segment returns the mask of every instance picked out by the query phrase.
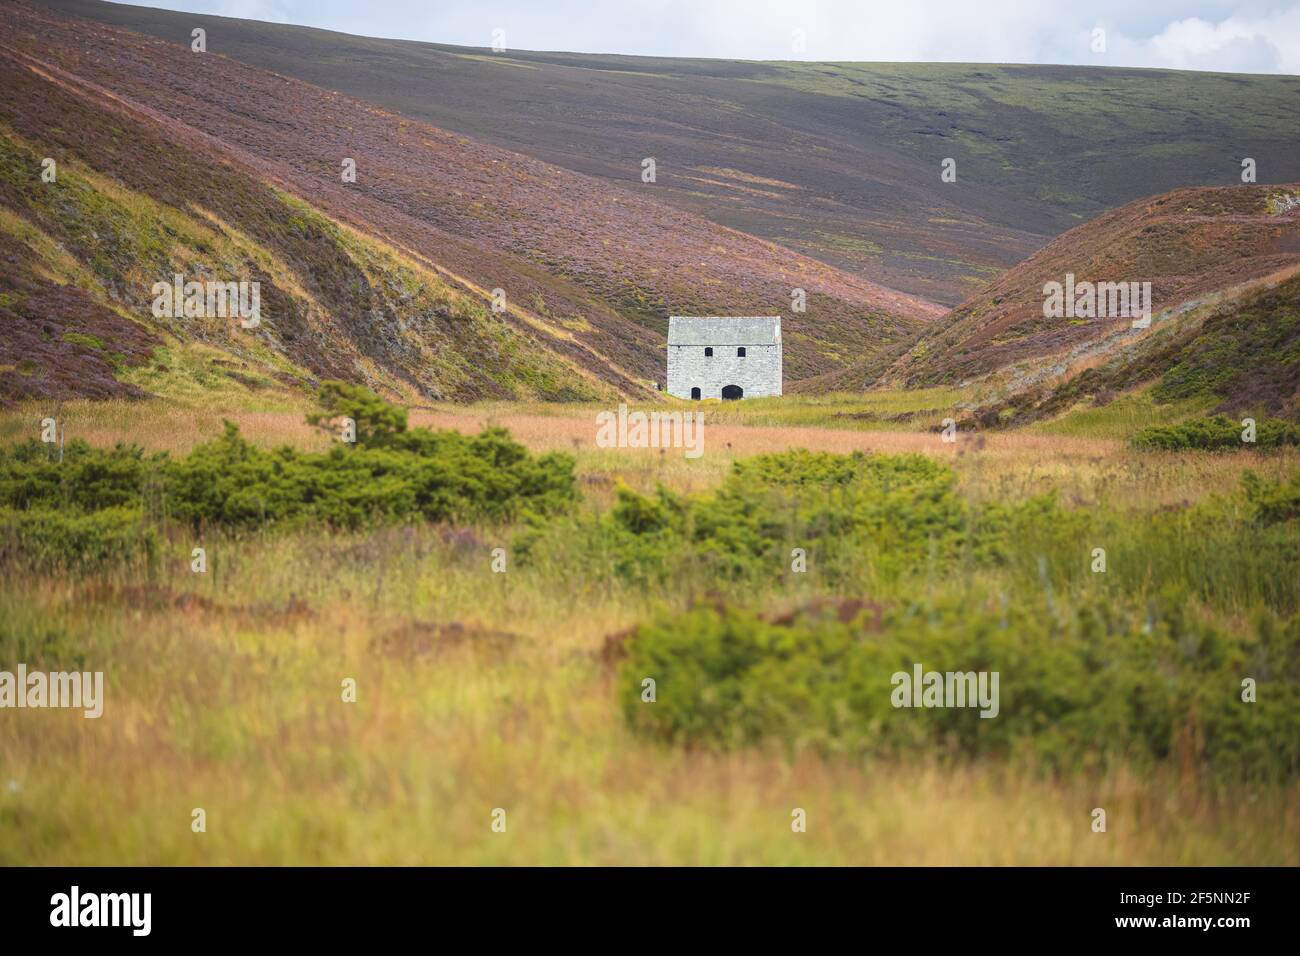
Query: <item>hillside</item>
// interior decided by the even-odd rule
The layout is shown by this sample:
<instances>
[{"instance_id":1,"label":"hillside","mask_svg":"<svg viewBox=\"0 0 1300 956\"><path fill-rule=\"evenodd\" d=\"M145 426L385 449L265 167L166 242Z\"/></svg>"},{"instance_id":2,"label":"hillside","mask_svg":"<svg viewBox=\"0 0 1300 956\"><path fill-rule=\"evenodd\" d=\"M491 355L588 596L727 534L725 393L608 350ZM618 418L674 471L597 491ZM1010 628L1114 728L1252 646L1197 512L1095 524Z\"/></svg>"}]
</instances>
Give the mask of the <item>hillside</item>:
<instances>
[{"instance_id":1,"label":"hillside","mask_svg":"<svg viewBox=\"0 0 1300 956\"><path fill-rule=\"evenodd\" d=\"M833 370L911 333L942 309L660 203L636 187L619 188L399 116L347 97L148 37L12 3L0 10L0 121L5 162L0 191L6 247L22 289L8 289L2 307L30 325L44 321L35 304L54 286L72 284L97 305L166 341L205 341L255 367L258 381L343 377L436 398L520 397L573 398L639 390L662 376L664 331L670 312L785 313L787 374L792 380ZM149 318L150 286L176 273L260 280L269 320L254 331ZM27 356L15 344L0 359L33 379L18 395L38 390L37 379L79 383L83 377L24 367L58 358L47 350ZM106 367L132 368L129 352L81 343L61 350L83 364L98 350ZM808 312L788 314L794 287L808 290ZM42 158L59 162L58 183L40 181ZM339 164L349 156L357 161L356 183L342 182ZM504 289L508 311L499 315L489 309L493 289Z\"/></svg>"},{"instance_id":2,"label":"hillside","mask_svg":"<svg viewBox=\"0 0 1300 956\"><path fill-rule=\"evenodd\" d=\"M1300 270L1300 185L1183 189L1126 205L1068 232L946 316L888 367L857 370L880 386L921 387L983 381L1003 396L993 407L1004 419L1032 408L1038 418L1085 396L1108 395L1161 380L1156 397L1205 397L1222 403L1225 409L1266 405L1270 411L1295 413L1295 329L1300 302L1295 276ZM1151 329L1133 329L1130 318L1044 317L1045 284L1065 281L1068 273L1079 283L1151 281L1152 319ZM851 375L847 370L804 385L809 389L840 387Z\"/></svg>"},{"instance_id":3,"label":"hillside","mask_svg":"<svg viewBox=\"0 0 1300 956\"><path fill-rule=\"evenodd\" d=\"M256 389L305 386L324 378L358 379L388 392L457 399L519 395L577 398L608 394L629 383L611 368L601 380L520 323L502 319L432 269L378 240L346 229L303 201L258 179L249 168L223 159L196 134L180 129L165 130L83 89L67 89L18 64L6 48L0 58L0 254L7 264L0 282L0 313L7 331L0 345L0 363L6 370L0 399L126 396L190 385L213 397L225 385ZM254 330L220 318L153 318L153 285L178 273L192 278L259 282L263 322ZM58 156L57 181L41 182L42 158ZM42 116L59 116L59 126L44 125Z\"/></svg>"},{"instance_id":4,"label":"hillside","mask_svg":"<svg viewBox=\"0 0 1300 956\"><path fill-rule=\"evenodd\" d=\"M1159 312L1300 262L1300 187L1241 186L1185 189L1131 203L1065 233L946 316L885 373L884 380L908 386L954 384L1013 365L1058 357L1129 327L1124 319L1044 318L1044 284L1064 281L1072 273L1076 282L1152 282L1153 312Z\"/></svg>"},{"instance_id":5,"label":"hillside","mask_svg":"<svg viewBox=\"0 0 1300 956\"><path fill-rule=\"evenodd\" d=\"M656 198L901 290L954 307L1060 233L1124 203L1183 186L1237 184L1242 156L1256 159L1260 183L1300 181L1300 153L1295 148L1295 110L1300 78L1134 69L1002 65L760 62L529 52L374 39L294 26L172 12L89 0L48 0L50 5L188 46L191 28L206 27L210 51L382 105L399 113L617 184L638 184L642 158L657 158ZM939 166L945 156L958 160L958 182L940 183ZM526 45L526 35L510 29L509 41Z\"/></svg>"},{"instance_id":6,"label":"hillside","mask_svg":"<svg viewBox=\"0 0 1300 956\"><path fill-rule=\"evenodd\" d=\"M1199 412L1261 415L1300 421L1300 262L1280 272L1209 296L1166 314L1164 324L1155 327L1152 334L1123 342L1057 377L1025 385L1002 400L975 410L975 415L984 425L1023 424L1059 415L1072 410L1101 409L1127 393L1142 392L1151 404L1195 414Z\"/></svg>"}]
</instances>

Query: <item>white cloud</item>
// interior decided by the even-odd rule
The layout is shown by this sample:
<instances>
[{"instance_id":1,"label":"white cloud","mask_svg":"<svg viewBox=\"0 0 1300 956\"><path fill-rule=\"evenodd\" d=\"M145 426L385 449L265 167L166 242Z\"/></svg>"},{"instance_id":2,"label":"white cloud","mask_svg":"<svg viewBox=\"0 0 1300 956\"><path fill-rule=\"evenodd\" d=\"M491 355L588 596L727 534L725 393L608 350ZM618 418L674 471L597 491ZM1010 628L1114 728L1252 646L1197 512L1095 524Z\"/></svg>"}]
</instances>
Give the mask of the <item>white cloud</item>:
<instances>
[{"instance_id":1,"label":"white cloud","mask_svg":"<svg viewBox=\"0 0 1300 956\"><path fill-rule=\"evenodd\" d=\"M546 0L370 0L362 5L350 0L139 0L179 9L293 22L355 33L488 47L494 28L504 28L510 48L673 56L773 59L1048 63L1138 66L1227 71L1300 73L1300 0L1089 0L1020 0L1014 3L987 4L965 0L908 0L889 2L854 0ZM1094 27L1107 29L1107 53L1094 54L1089 45ZM801 52L792 47L793 30L802 29L807 47Z\"/></svg>"},{"instance_id":2,"label":"white cloud","mask_svg":"<svg viewBox=\"0 0 1300 956\"><path fill-rule=\"evenodd\" d=\"M1145 43L1152 56L1165 64L1176 68L1231 71L1252 70L1300 74L1300 8L1277 13L1267 18L1246 19L1231 16L1215 24L1196 17L1172 22L1159 34Z\"/></svg>"}]
</instances>

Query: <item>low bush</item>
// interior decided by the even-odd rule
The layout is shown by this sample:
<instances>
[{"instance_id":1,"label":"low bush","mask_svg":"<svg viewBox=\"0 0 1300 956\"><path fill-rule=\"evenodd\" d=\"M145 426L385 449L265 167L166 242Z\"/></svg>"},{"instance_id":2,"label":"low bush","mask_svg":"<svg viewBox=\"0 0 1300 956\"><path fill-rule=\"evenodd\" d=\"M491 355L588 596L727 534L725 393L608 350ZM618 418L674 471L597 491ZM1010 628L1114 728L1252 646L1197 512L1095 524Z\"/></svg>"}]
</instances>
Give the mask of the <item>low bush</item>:
<instances>
[{"instance_id":1,"label":"low bush","mask_svg":"<svg viewBox=\"0 0 1300 956\"><path fill-rule=\"evenodd\" d=\"M1251 470L1246 470L1242 477L1244 496L1252 509L1255 520L1262 525L1272 525L1300 518L1300 474L1294 475L1286 482L1264 480Z\"/></svg>"},{"instance_id":2,"label":"low bush","mask_svg":"<svg viewBox=\"0 0 1300 956\"><path fill-rule=\"evenodd\" d=\"M1279 419L1264 419L1257 422L1254 444L1243 441L1244 425L1224 415L1218 415L1207 419L1193 419L1173 425L1157 425L1141 430L1130 439L1135 448L1151 450L1180 450L1187 449L1224 450L1248 448L1271 449L1286 446L1300 446L1300 426Z\"/></svg>"},{"instance_id":3,"label":"low bush","mask_svg":"<svg viewBox=\"0 0 1300 956\"><path fill-rule=\"evenodd\" d=\"M150 566L156 559L160 548L158 531L148 524L139 509L126 507L110 507L91 512L45 508L19 511L11 508L0 508L0 561L17 561L32 569L68 568L94 570L113 564L139 562Z\"/></svg>"},{"instance_id":4,"label":"low bush","mask_svg":"<svg viewBox=\"0 0 1300 956\"><path fill-rule=\"evenodd\" d=\"M940 572L958 562L999 563L1012 555L1011 543L1075 536L1084 517L1063 512L1049 495L1016 504L975 508L957 493L953 469L920 455L883 456L839 455L798 450L739 461L717 492L688 498L662 488L647 496L622 487L611 511L520 536L515 549L523 561L559 563L585 555L590 568L605 559L617 577L636 583L686 579L760 583L790 574L793 550L800 548L821 581L834 585L859 579L865 570L877 579L894 580L918 570Z\"/></svg>"},{"instance_id":5,"label":"low bush","mask_svg":"<svg viewBox=\"0 0 1300 956\"><path fill-rule=\"evenodd\" d=\"M237 530L314 522L345 529L408 521L500 522L532 519L563 512L576 500L572 457L560 453L534 457L502 429L488 429L476 436L408 428L405 413L358 386L331 383L322 390L323 411L308 420L321 425L344 415L356 422L357 443L340 444L323 453L305 453L286 446L269 452L245 440L234 425L226 422L224 434L176 460L162 453L147 457L138 447L95 448L80 440L69 442L60 460L52 446L32 440L0 452L0 526L5 532L5 554L21 554L38 563L95 566L117 558L153 556L159 527L175 519L197 528Z\"/></svg>"},{"instance_id":6,"label":"low bush","mask_svg":"<svg viewBox=\"0 0 1300 956\"><path fill-rule=\"evenodd\" d=\"M909 751L964 757L988 755L1027 759L1048 769L1071 770L1122 760L1141 765L1164 761L1239 778L1288 777L1300 770L1300 617L1282 623L1265 611L1250 629L1221 629L1190 613L1185 595L1173 591L1153 606L1050 608L1039 602L1019 602L1014 606L954 600L862 608L847 617L840 607L812 606L778 621L727 606L700 606L644 624L626 642L619 682L625 717L633 731L663 741L721 749L771 742L825 752L893 754ZM998 672L997 716L981 717L979 707L895 707L895 673L912 677L918 663L926 672ZM1242 701L1245 677L1258 680L1257 701ZM641 699L646 677L656 682L654 703Z\"/></svg>"},{"instance_id":7,"label":"low bush","mask_svg":"<svg viewBox=\"0 0 1300 956\"><path fill-rule=\"evenodd\" d=\"M229 423L223 437L194 449L186 459L165 465L163 497L170 514L196 525L211 524L229 528L246 528L286 522L315 521L346 529L402 521L506 521L564 511L575 499L571 457L557 453L534 458L502 429L489 429L473 437L454 432L408 432L401 442L385 442L376 447L335 447L321 454L301 453L288 446L269 452L246 441Z\"/></svg>"},{"instance_id":8,"label":"low bush","mask_svg":"<svg viewBox=\"0 0 1300 956\"><path fill-rule=\"evenodd\" d=\"M139 506L148 479L166 460L165 454L146 457L140 448L120 444L112 449L95 448L79 438L67 443L61 461L55 446L31 439L8 450L0 449L0 505L16 509L69 509L86 512L125 506Z\"/></svg>"}]
</instances>

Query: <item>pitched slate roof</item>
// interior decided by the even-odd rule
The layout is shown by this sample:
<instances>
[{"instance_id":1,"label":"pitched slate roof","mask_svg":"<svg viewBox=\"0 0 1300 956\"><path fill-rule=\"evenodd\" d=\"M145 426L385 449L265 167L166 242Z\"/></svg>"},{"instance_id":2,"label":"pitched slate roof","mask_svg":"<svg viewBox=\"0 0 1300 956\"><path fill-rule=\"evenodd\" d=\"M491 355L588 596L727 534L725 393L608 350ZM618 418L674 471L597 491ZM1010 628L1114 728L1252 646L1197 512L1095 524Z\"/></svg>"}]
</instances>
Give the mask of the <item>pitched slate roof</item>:
<instances>
[{"instance_id":1,"label":"pitched slate roof","mask_svg":"<svg viewBox=\"0 0 1300 956\"><path fill-rule=\"evenodd\" d=\"M668 345L718 345L722 346L763 345L774 345L780 342L780 316L736 317L709 316L703 317L671 316L668 335Z\"/></svg>"}]
</instances>

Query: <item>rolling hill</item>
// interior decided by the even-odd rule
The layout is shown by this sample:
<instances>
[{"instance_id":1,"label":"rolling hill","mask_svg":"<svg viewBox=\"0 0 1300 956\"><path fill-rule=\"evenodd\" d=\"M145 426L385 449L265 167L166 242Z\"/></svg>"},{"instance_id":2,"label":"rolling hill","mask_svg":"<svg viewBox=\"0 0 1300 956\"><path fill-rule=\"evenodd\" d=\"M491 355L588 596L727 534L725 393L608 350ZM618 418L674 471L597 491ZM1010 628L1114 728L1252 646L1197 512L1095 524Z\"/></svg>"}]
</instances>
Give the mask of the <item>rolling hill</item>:
<instances>
[{"instance_id":1,"label":"rolling hill","mask_svg":"<svg viewBox=\"0 0 1300 956\"><path fill-rule=\"evenodd\" d=\"M1295 131L1300 78L1068 66L779 62L659 58L486 49L359 37L308 28L174 12L89 0L46 0L48 6L151 34L185 48L196 25L207 29L209 51L366 100L401 114L615 184L638 184L642 158L657 158L656 198L724 225L760 236L898 290L955 307L1058 234L1128 202L1179 187L1238 183L1242 157L1255 158L1261 184L1300 180ZM957 160L957 182L941 183L939 165L946 156Z\"/></svg>"},{"instance_id":2,"label":"rolling hill","mask_svg":"<svg viewBox=\"0 0 1300 956\"><path fill-rule=\"evenodd\" d=\"M1262 407L1272 414L1296 415L1300 370L1300 185L1185 188L1131 203L1064 234L945 317L885 369L874 368L874 384L901 387L962 385L979 380L1000 396L974 414L987 422L1042 418L1083 401L1108 401L1120 392L1152 385L1159 400L1202 398L1225 410ZM1068 273L1079 282L1151 282L1152 322L1148 329L1134 329L1130 318L1044 317L1045 285L1065 282ZM808 386L837 387L850 377L841 371Z\"/></svg>"},{"instance_id":3,"label":"rolling hill","mask_svg":"<svg viewBox=\"0 0 1300 956\"><path fill-rule=\"evenodd\" d=\"M823 374L911 335L942 308L673 207L637 186L617 186L388 112L376 106L218 56L20 3L0 9L0 139L4 160L0 194L4 241L18 287L5 290L6 318L27 323L26 339L67 338L34 308L54 285L79 288L87 315L105 308L103 334L116 341L106 315L132 320L166 342L198 341L235 355L238 376L263 382L343 377L434 398L524 397L573 398L638 391L662 376L664 332L670 312L785 314L787 374L791 379ZM257 278L269 318L258 330L233 330L230 323L156 322L148 315L152 284L176 273L218 279ZM63 341L58 350L23 351L14 338L0 360L34 382L42 377L73 388L84 376L35 374L57 354L129 370L133 353L110 342ZM807 290L808 312L789 313L793 288ZM41 181L44 158L58 162L58 181ZM342 180L343 160L356 160L356 182ZM490 309L502 297L506 312Z\"/></svg>"},{"instance_id":4,"label":"rolling hill","mask_svg":"<svg viewBox=\"0 0 1300 956\"><path fill-rule=\"evenodd\" d=\"M355 37L324 31L75 0L9 4L0 13L0 251L10 267L0 287L0 315L16 330L0 347L6 397L130 394L188 386L296 387L333 376L432 399L533 398L568 400L642 392L661 376L668 314L782 314L786 335L786 377L792 392L986 383L995 397L972 413L982 421L1024 421L1171 376L1217 384L1202 393L1230 408L1225 388L1282 412L1293 408L1289 351L1277 367L1234 352L1237 370L1192 372L1199 362L1228 362L1226 347L1195 345L1194 332L1222 346L1234 315L1256 315L1248 341L1288 342L1290 275L1300 258L1300 194L1294 185L1197 186L1132 200L1134 192L1190 182L1235 182L1240 154L1256 158L1263 181L1300 179L1292 119L1299 79L1133 70L958 65L759 63L486 50ZM221 279L256 277L271 319L255 332L226 323L151 318L149 288L177 272ZM1156 323L1140 334L1125 320L1043 318L1043 284L1069 275L1081 281L1152 281ZM938 182L940 156L958 158L958 182ZM190 51L189 30L207 28L209 53ZM58 160L58 183L40 181L43 159ZM656 156L656 182L640 181L643 157ZM807 290L808 311L791 311L793 289ZM357 164L354 183L339 175L347 159Z\"/></svg>"},{"instance_id":5,"label":"rolling hill","mask_svg":"<svg viewBox=\"0 0 1300 956\"><path fill-rule=\"evenodd\" d=\"M1251 414L1300 421L1300 266L1294 265L1278 273L1219 293L1176 313L1150 335L1104 353L1099 359L1042 386L1026 387L976 412L979 420L987 424L1023 424L1079 409L1102 408L1125 393L1148 392L1152 403L1197 412Z\"/></svg>"}]
</instances>

